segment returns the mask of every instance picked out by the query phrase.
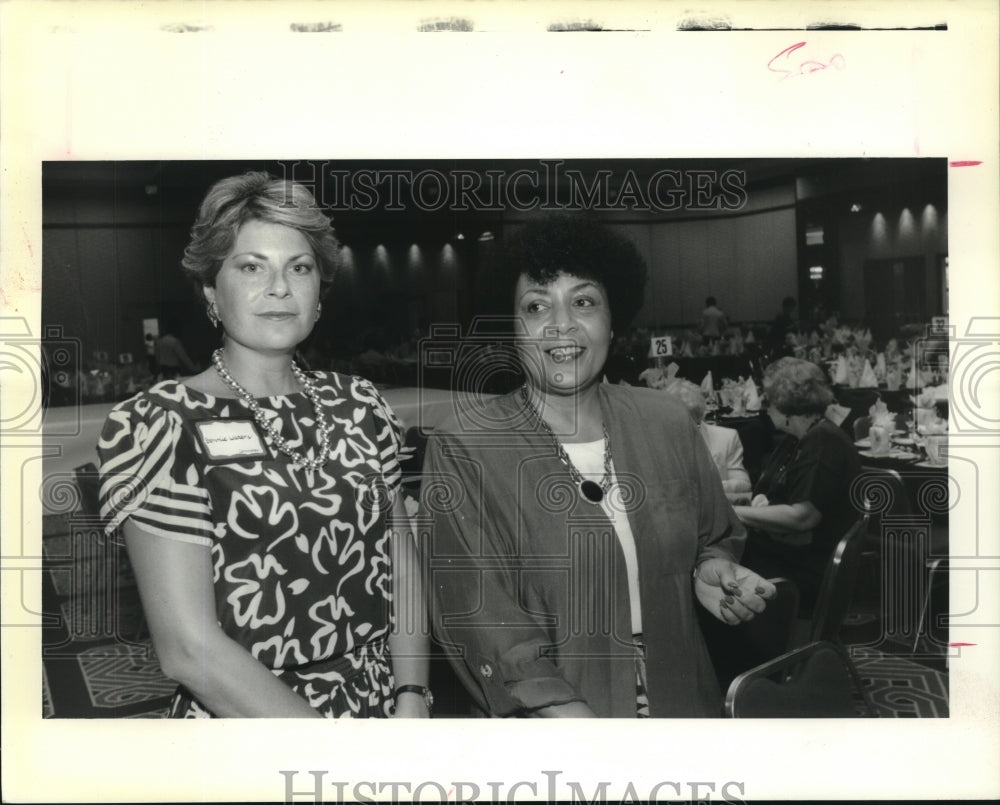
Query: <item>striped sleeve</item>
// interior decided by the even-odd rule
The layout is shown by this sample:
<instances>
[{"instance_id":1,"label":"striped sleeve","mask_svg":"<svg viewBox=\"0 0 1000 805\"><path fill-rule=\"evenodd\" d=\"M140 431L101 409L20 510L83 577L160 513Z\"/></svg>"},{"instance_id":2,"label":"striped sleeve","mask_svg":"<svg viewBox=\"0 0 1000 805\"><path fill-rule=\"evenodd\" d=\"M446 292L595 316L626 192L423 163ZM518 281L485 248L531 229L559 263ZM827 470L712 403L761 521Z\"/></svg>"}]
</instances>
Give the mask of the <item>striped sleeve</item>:
<instances>
[{"instance_id":1,"label":"striped sleeve","mask_svg":"<svg viewBox=\"0 0 1000 805\"><path fill-rule=\"evenodd\" d=\"M178 415L141 396L115 406L106 421L98 445L100 484L100 510L108 535L116 530L129 518L150 532L166 538L208 546L212 546L214 532L208 495L192 450L184 450L185 431Z\"/></svg>"},{"instance_id":2,"label":"striped sleeve","mask_svg":"<svg viewBox=\"0 0 1000 805\"><path fill-rule=\"evenodd\" d=\"M402 426L393 410L371 382L360 378L354 378L358 395L369 401L376 425L376 442L378 447L383 477L391 494L395 497L401 485L402 475L400 464L400 455L404 444Z\"/></svg>"}]
</instances>

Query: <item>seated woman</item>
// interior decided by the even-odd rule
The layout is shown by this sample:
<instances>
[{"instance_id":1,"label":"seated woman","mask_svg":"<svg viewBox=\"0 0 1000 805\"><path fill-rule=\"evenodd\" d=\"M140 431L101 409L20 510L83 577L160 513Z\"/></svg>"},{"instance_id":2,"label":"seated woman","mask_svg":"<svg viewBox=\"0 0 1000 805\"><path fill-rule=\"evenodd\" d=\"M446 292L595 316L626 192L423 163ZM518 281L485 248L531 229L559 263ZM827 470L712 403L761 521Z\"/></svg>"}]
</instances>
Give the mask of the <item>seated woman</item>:
<instances>
[{"instance_id":1,"label":"seated woman","mask_svg":"<svg viewBox=\"0 0 1000 805\"><path fill-rule=\"evenodd\" d=\"M851 503L850 487L862 468L857 451L847 434L823 416L834 397L821 368L805 360L784 357L767 367L764 378L764 390L772 423L787 436L776 446L759 479L750 505L733 507L738 517L751 529L743 562L767 577L788 577L799 586L802 610L811 613L827 563L836 545L861 514Z\"/></svg>"},{"instance_id":2,"label":"seated woman","mask_svg":"<svg viewBox=\"0 0 1000 805\"><path fill-rule=\"evenodd\" d=\"M704 418L706 409L705 398L700 387L689 381L675 378L664 389L679 399L685 406L703 437L722 480L722 485L728 499L732 502L749 502L751 487L750 477L743 465L743 449L739 434L735 429L716 426L705 422Z\"/></svg>"},{"instance_id":3,"label":"seated woman","mask_svg":"<svg viewBox=\"0 0 1000 805\"><path fill-rule=\"evenodd\" d=\"M209 369L182 381L166 380L114 408L106 421L98 447L101 460L101 507L108 535L122 529L155 648L165 673L181 684L171 706L170 717L428 717L426 638L420 631L422 599L416 553L399 496L401 443L398 420L374 387L365 379L302 370L292 357L320 317L322 295L330 289L338 262L338 244L330 223L306 188L260 172L217 181L202 203L183 262L222 338Z\"/></svg>"},{"instance_id":4,"label":"seated woman","mask_svg":"<svg viewBox=\"0 0 1000 805\"><path fill-rule=\"evenodd\" d=\"M745 533L727 501L708 451L683 407L658 391L601 383L614 326L624 328L640 307L646 265L631 242L587 219L557 218L530 221L517 235L504 262L505 293L494 298L510 304L524 385L514 392L459 410L430 437L423 474L422 508L432 522L429 565L436 604L433 624L459 675L480 709L490 716L590 717L691 717L720 715L720 693L694 612L698 603L726 624L736 624L763 610L775 587L737 563Z\"/></svg>"}]
</instances>

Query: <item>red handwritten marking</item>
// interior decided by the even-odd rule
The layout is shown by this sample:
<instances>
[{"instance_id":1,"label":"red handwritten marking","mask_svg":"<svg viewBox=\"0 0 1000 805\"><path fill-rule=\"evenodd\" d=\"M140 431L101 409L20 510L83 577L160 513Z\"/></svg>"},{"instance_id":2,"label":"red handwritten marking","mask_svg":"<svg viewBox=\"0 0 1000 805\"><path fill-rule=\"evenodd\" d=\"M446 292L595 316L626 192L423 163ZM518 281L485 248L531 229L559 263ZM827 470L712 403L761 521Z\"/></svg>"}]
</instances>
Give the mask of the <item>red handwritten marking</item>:
<instances>
[{"instance_id":1,"label":"red handwritten marking","mask_svg":"<svg viewBox=\"0 0 1000 805\"><path fill-rule=\"evenodd\" d=\"M30 239L24 227L22 227L22 232L24 235L27 247L29 251L29 255L33 258L33 252Z\"/></svg>"},{"instance_id":2,"label":"red handwritten marking","mask_svg":"<svg viewBox=\"0 0 1000 805\"><path fill-rule=\"evenodd\" d=\"M960 642L953 642L948 645L952 647L970 647L978 645L974 643Z\"/></svg>"},{"instance_id":3,"label":"red handwritten marking","mask_svg":"<svg viewBox=\"0 0 1000 805\"><path fill-rule=\"evenodd\" d=\"M949 167L966 167L977 166L982 164L982 162L977 160L967 160L963 161L949 161Z\"/></svg>"},{"instance_id":4,"label":"red handwritten marking","mask_svg":"<svg viewBox=\"0 0 1000 805\"><path fill-rule=\"evenodd\" d=\"M842 54L837 53L832 55L827 63L811 59L807 59L799 63L796 70L791 57L796 51L804 47L807 43L803 41L790 46L781 51L767 63L768 70L774 72L783 74L781 80L794 76L815 73L833 67L838 70L843 70L847 64ZM786 65L791 65L791 69L787 67L775 66L775 62L784 57Z\"/></svg>"}]
</instances>

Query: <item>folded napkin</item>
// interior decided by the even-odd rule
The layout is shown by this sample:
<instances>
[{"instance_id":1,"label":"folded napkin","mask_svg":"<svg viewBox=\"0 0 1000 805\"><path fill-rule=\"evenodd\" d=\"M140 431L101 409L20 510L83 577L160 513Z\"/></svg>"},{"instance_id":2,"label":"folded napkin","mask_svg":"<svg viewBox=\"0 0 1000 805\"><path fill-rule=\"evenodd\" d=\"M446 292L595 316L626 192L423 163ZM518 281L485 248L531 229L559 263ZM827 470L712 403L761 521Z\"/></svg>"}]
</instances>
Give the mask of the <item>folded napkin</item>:
<instances>
[{"instance_id":1,"label":"folded napkin","mask_svg":"<svg viewBox=\"0 0 1000 805\"><path fill-rule=\"evenodd\" d=\"M875 372L871 365L870 361L866 360L859 379L858 387L865 388L877 388L878 382Z\"/></svg>"},{"instance_id":2,"label":"folded napkin","mask_svg":"<svg viewBox=\"0 0 1000 805\"><path fill-rule=\"evenodd\" d=\"M918 424L917 430L919 434L926 435L942 435L948 433L948 423L939 419L935 421L929 421L924 424Z\"/></svg>"},{"instance_id":3,"label":"folded napkin","mask_svg":"<svg viewBox=\"0 0 1000 805\"><path fill-rule=\"evenodd\" d=\"M750 344L755 343L755 339L754 335L753 330L749 330L747 335L743 342L746 344Z\"/></svg>"},{"instance_id":4,"label":"folded napkin","mask_svg":"<svg viewBox=\"0 0 1000 805\"><path fill-rule=\"evenodd\" d=\"M711 395L714 391L712 372L709 370L701 383L701 389L704 394Z\"/></svg>"},{"instance_id":5,"label":"folded napkin","mask_svg":"<svg viewBox=\"0 0 1000 805\"><path fill-rule=\"evenodd\" d=\"M902 383L902 371L897 367L893 367L886 370L886 386L888 391L895 391L899 389Z\"/></svg>"},{"instance_id":6,"label":"folded napkin","mask_svg":"<svg viewBox=\"0 0 1000 805\"><path fill-rule=\"evenodd\" d=\"M887 368L885 354L881 352L879 352L876 357L876 361L874 369L876 376L882 379L885 379L887 372Z\"/></svg>"},{"instance_id":7,"label":"folded napkin","mask_svg":"<svg viewBox=\"0 0 1000 805\"><path fill-rule=\"evenodd\" d=\"M895 426L895 414L889 411L887 405L879 398L869 409L869 414L872 426L877 426L885 428L891 432Z\"/></svg>"},{"instance_id":8,"label":"folded napkin","mask_svg":"<svg viewBox=\"0 0 1000 805\"><path fill-rule=\"evenodd\" d=\"M654 367L645 369L639 375L639 380L643 382L650 388L660 390L665 388L667 380L663 369Z\"/></svg>"},{"instance_id":9,"label":"folded napkin","mask_svg":"<svg viewBox=\"0 0 1000 805\"><path fill-rule=\"evenodd\" d=\"M694 355L692 349L691 342L688 340L684 340L684 345L681 352L681 357L693 357Z\"/></svg>"},{"instance_id":10,"label":"folded napkin","mask_svg":"<svg viewBox=\"0 0 1000 805\"><path fill-rule=\"evenodd\" d=\"M851 412L849 407L842 406L836 403L831 403L827 408L824 414L825 418L834 423L835 425L840 426Z\"/></svg>"},{"instance_id":11,"label":"folded napkin","mask_svg":"<svg viewBox=\"0 0 1000 805\"><path fill-rule=\"evenodd\" d=\"M833 369L833 383L837 385L847 385L849 381L848 374L848 366L846 356L840 355L837 359Z\"/></svg>"},{"instance_id":12,"label":"folded napkin","mask_svg":"<svg viewBox=\"0 0 1000 805\"><path fill-rule=\"evenodd\" d=\"M757 388L752 378L748 378L744 386L744 391L745 407L748 412L754 412L759 411L761 407L761 403Z\"/></svg>"},{"instance_id":13,"label":"folded napkin","mask_svg":"<svg viewBox=\"0 0 1000 805\"><path fill-rule=\"evenodd\" d=\"M672 362L665 367L665 371L667 379L670 380L674 378L679 370L680 366L673 362Z\"/></svg>"}]
</instances>

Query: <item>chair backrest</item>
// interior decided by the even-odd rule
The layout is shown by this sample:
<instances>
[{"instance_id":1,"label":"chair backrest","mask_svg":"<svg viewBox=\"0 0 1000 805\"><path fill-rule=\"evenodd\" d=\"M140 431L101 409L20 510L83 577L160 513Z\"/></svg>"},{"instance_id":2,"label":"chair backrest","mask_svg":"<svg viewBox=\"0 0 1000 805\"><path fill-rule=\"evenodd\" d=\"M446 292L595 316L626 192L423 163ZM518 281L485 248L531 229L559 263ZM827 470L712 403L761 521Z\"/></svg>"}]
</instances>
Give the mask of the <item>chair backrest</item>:
<instances>
[{"instance_id":1,"label":"chair backrest","mask_svg":"<svg viewBox=\"0 0 1000 805\"><path fill-rule=\"evenodd\" d=\"M74 479L80 494L79 500L81 513L88 515L98 515L100 511L99 493L100 483L100 476L97 468L91 461L83 465L74 468Z\"/></svg>"},{"instance_id":2,"label":"chair backrest","mask_svg":"<svg viewBox=\"0 0 1000 805\"><path fill-rule=\"evenodd\" d=\"M813 616L809 640L836 640L847 614L856 585L867 528L867 517L861 517L848 531L838 544L827 565L819 590Z\"/></svg>"},{"instance_id":3,"label":"chair backrest","mask_svg":"<svg viewBox=\"0 0 1000 805\"><path fill-rule=\"evenodd\" d=\"M765 610L751 620L734 627L746 649L745 655L749 660L741 671L784 654L791 644L792 630L799 612L799 591L794 582L783 578L770 579L776 588L776 596L768 601Z\"/></svg>"},{"instance_id":4,"label":"chair backrest","mask_svg":"<svg viewBox=\"0 0 1000 805\"><path fill-rule=\"evenodd\" d=\"M864 506L865 512L871 517L877 516L882 510L893 515L900 515L912 513L908 494L901 475L897 470L883 467L865 466L854 482L853 498ZM878 502L887 497L890 506L882 507Z\"/></svg>"},{"instance_id":5,"label":"chair backrest","mask_svg":"<svg viewBox=\"0 0 1000 805\"><path fill-rule=\"evenodd\" d=\"M725 625L703 610L699 610L699 621L720 687L724 690L736 676L762 663L784 654L792 644L793 629L796 624L799 606L799 591L794 582L782 578L770 579L776 588L776 595L768 601L765 610L750 620L735 626Z\"/></svg>"},{"instance_id":6,"label":"chair backrest","mask_svg":"<svg viewBox=\"0 0 1000 805\"><path fill-rule=\"evenodd\" d=\"M724 714L731 718L877 717L851 661L843 647L827 641L817 641L787 653L740 675L730 685L725 699Z\"/></svg>"},{"instance_id":7,"label":"chair backrest","mask_svg":"<svg viewBox=\"0 0 1000 805\"><path fill-rule=\"evenodd\" d=\"M871 416L859 416L853 423L853 429L855 441L857 441L868 437L870 433L871 423Z\"/></svg>"},{"instance_id":8,"label":"chair backrest","mask_svg":"<svg viewBox=\"0 0 1000 805\"><path fill-rule=\"evenodd\" d=\"M888 468L866 466L855 480L852 490L852 498L855 504L863 508L868 521L868 534L877 541L881 534L882 518L886 515L898 516L912 514L912 507L910 497L900 473L896 470Z\"/></svg>"},{"instance_id":9,"label":"chair backrest","mask_svg":"<svg viewBox=\"0 0 1000 805\"><path fill-rule=\"evenodd\" d=\"M428 434L416 426L412 426L404 433L404 457L400 463L403 476L403 483L407 485L413 493L418 498L422 479L421 474L426 452L426 448L428 440Z\"/></svg>"}]
</instances>

